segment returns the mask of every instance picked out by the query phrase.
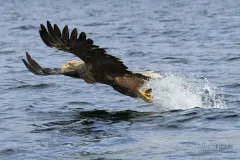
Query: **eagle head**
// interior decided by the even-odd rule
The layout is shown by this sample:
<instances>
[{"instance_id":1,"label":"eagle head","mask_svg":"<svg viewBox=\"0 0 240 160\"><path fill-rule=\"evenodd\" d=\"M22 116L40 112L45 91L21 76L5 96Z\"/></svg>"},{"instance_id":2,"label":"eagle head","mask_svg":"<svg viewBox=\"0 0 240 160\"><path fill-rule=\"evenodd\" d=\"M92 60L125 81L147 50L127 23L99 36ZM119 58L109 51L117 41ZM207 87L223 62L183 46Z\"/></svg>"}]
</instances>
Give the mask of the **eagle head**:
<instances>
[{"instance_id":1,"label":"eagle head","mask_svg":"<svg viewBox=\"0 0 240 160\"><path fill-rule=\"evenodd\" d=\"M74 70L77 68L78 68L79 65L85 62L73 60L65 64L61 67L61 72L64 72Z\"/></svg>"}]
</instances>

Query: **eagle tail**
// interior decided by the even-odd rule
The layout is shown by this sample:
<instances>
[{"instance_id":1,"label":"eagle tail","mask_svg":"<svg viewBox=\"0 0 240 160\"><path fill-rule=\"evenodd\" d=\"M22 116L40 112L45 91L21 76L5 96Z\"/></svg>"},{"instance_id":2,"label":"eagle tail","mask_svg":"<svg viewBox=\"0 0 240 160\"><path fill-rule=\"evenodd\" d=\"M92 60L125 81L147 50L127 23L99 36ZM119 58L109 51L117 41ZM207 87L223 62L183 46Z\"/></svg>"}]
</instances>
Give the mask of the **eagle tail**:
<instances>
[{"instance_id":1,"label":"eagle tail","mask_svg":"<svg viewBox=\"0 0 240 160\"><path fill-rule=\"evenodd\" d=\"M147 71L143 72L136 72L144 76L155 79L158 78L162 78L163 76L159 74L154 72L155 71Z\"/></svg>"}]
</instances>

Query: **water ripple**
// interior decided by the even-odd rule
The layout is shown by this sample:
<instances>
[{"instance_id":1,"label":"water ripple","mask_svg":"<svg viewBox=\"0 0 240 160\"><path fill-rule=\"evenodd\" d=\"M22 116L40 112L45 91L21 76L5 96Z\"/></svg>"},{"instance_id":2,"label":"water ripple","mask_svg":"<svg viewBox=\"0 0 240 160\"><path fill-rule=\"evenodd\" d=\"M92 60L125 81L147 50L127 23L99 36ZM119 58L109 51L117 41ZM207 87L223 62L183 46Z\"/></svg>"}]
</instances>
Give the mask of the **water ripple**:
<instances>
[{"instance_id":1,"label":"water ripple","mask_svg":"<svg viewBox=\"0 0 240 160\"><path fill-rule=\"evenodd\" d=\"M7 90L23 89L43 89L55 86L58 86L55 84L46 84L42 83L42 84L26 85L22 85L14 87L7 88Z\"/></svg>"},{"instance_id":2,"label":"water ripple","mask_svg":"<svg viewBox=\"0 0 240 160\"><path fill-rule=\"evenodd\" d=\"M20 26L12 28L10 29L13 30L35 30L40 28L37 26L29 25L27 26L23 25L25 26Z\"/></svg>"}]
</instances>

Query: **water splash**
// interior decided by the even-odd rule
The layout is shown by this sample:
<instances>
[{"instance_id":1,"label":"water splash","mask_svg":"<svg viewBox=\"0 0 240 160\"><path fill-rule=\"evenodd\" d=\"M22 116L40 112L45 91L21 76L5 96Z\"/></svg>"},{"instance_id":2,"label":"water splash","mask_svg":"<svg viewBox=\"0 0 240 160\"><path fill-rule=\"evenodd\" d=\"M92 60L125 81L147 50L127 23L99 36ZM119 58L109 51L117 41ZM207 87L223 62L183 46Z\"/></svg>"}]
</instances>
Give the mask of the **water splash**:
<instances>
[{"instance_id":1,"label":"water splash","mask_svg":"<svg viewBox=\"0 0 240 160\"><path fill-rule=\"evenodd\" d=\"M196 107L207 108L227 108L224 100L224 96L222 93L222 89L214 86L206 78L198 76L190 78L188 77L181 76L174 74L166 74L163 78L150 80L144 87L152 88L153 102L155 106L162 110L184 109L188 109Z\"/></svg>"}]
</instances>

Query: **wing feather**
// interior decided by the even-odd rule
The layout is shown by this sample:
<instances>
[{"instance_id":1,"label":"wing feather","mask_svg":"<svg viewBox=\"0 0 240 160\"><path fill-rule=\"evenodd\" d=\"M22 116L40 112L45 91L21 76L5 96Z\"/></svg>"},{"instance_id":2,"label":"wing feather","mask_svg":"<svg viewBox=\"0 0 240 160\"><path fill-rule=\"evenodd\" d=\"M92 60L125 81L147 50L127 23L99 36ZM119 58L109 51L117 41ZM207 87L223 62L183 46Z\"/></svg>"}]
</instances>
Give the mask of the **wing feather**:
<instances>
[{"instance_id":1,"label":"wing feather","mask_svg":"<svg viewBox=\"0 0 240 160\"><path fill-rule=\"evenodd\" d=\"M62 69L56 68L52 68L54 69L48 68L43 68L33 59L32 59L30 55L26 52L27 61L23 59L22 60L25 65L28 69L30 71L34 74L36 75L40 75L44 76L49 75L55 75L64 74L66 73L62 73L61 70Z\"/></svg>"},{"instance_id":2,"label":"wing feather","mask_svg":"<svg viewBox=\"0 0 240 160\"><path fill-rule=\"evenodd\" d=\"M27 61L30 62L28 63L32 65L30 66L34 66L32 67L36 68L36 70L43 70L43 69L36 61L32 59L28 52L26 52Z\"/></svg>"},{"instance_id":3,"label":"wing feather","mask_svg":"<svg viewBox=\"0 0 240 160\"><path fill-rule=\"evenodd\" d=\"M67 45L69 38L69 33L68 26L66 25L63 30L62 33L62 39L65 45Z\"/></svg>"},{"instance_id":4,"label":"wing feather","mask_svg":"<svg viewBox=\"0 0 240 160\"><path fill-rule=\"evenodd\" d=\"M23 62L30 72L31 72L36 75L42 75L39 73L31 66L23 59L22 60Z\"/></svg>"},{"instance_id":5,"label":"wing feather","mask_svg":"<svg viewBox=\"0 0 240 160\"><path fill-rule=\"evenodd\" d=\"M43 41L47 46L52 47L53 47L53 44L50 43L44 34L42 30L39 30L40 36Z\"/></svg>"},{"instance_id":6,"label":"wing feather","mask_svg":"<svg viewBox=\"0 0 240 160\"><path fill-rule=\"evenodd\" d=\"M72 43L68 45L73 46L74 46L77 40L77 33L78 35L76 27L72 32L71 34L69 43Z\"/></svg>"},{"instance_id":7,"label":"wing feather","mask_svg":"<svg viewBox=\"0 0 240 160\"><path fill-rule=\"evenodd\" d=\"M62 34L61 33L59 28L55 23L53 28L49 21L47 24L48 31L41 23L40 35L43 41L47 46L57 48L55 49L66 51L72 53L77 56L85 62L85 64L91 68L91 71L97 73L97 74L101 74L105 72L124 73L129 72L127 69L128 67L124 65L122 61L118 58L113 56L106 53L105 49L99 47L99 46L92 44L94 43L92 39L86 39L86 34L82 31L77 39L78 33L76 27L71 33L70 38L69 36L69 32L67 24L63 29Z\"/></svg>"},{"instance_id":8,"label":"wing feather","mask_svg":"<svg viewBox=\"0 0 240 160\"><path fill-rule=\"evenodd\" d=\"M48 42L52 45L56 44L55 40L53 38L48 32L44 25L41 25L41 28L42 34Z\"/></svg>"},{"instance_id":9,"label":"wing feather","mask_svg":"<svg viewBox=\"0 0 240 160\"><path fill-rule=\"evenodd\" d=\"M60 30L56 24L54 24L54 30L57 36L57 37L61 37L62 35L61 36L61 31Z\"/></svg>"},{"instance_id":10,"label":"wing feather","mask_svg":"<svg viewBox=\"0 0 240 160\"><path fill-rule=\"evenodd\" d=\"M57 34L58 30L55 31L52 26L50 22L48 20L47 22L47 26L49 33L50 37L51 35L53 39L57 44L58 45L64 45L64 44L61 39L61 35L59 38L59 34L58 32Z\"/></svg>"},{"instance_id":11,"label":"wing feather","mask_svg":"<svg viewBox=\"0 0 240 160\"><path fill-rule=\"evenodd\" d=\"M79 36L78 41L82 41L86 40L86 36L85 32L81 32Z\"/></svg>"}]
</instances>

